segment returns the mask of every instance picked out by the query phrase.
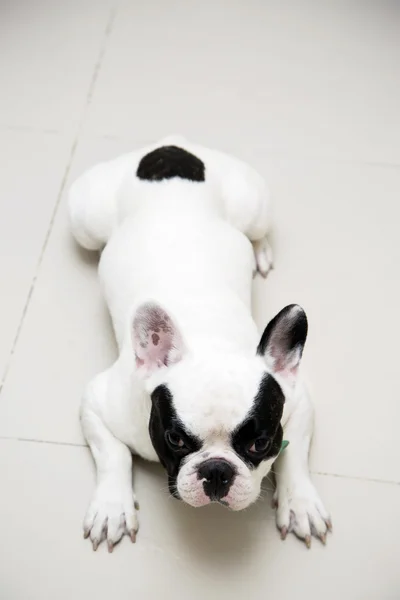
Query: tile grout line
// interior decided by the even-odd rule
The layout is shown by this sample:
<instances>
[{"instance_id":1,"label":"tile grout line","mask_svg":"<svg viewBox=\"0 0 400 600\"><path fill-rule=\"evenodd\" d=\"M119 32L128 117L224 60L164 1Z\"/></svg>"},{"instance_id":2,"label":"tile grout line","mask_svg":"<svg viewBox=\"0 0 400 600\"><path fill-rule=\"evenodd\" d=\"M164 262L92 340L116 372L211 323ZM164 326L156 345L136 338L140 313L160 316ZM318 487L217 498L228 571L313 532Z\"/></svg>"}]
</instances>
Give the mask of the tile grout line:
<instances>
[{"instance_id":1,"label":"tile grout line","mask_svg":"<svg viewBox=\"0 0 400 600\"><path fill-rule=\"evenodd\" d=\"M366 159L341 158L334 156L321 156L317 149L312 153L301 156L299 153L290 151L288 148L259 147L251 146L258 153L264 153L289 160L313 163L318 163L349 166L360 166L376 168L393 169L400 169L400 161L389 161ZM31 126L4 125L0 124L0 131L11 132L36 133L52 136L66 136L65 132L55 129L35 128ZM131 137L110 133L99 133L93 132L89 134L89 139L93 140L97 139L115 142L131 142ZM154 138L143 140L134 140L135 146L145 146L154 143ZM91 102L94 90L86 100L85 111ZM101 66L99 63L96 75L96 79ZM79 131L81 132L80 125L78 125Z\"/></svg>"},{"instance_id":2,"label":"tile grout line","mask_svg":"<svg viewBox=\"0 0 400 600\"><path fill-rule=\"evenodd\" d=\"M82 130L87 111L92 101L95 88L106 51L107 44L113 28L118 10L118 3L110 10L110 12L99 53L98 58L95 64L94 69L89 87L83 112L81 121L77 138Z\"/></svg>"},{"instance_id":3,"label":"tile grout line","mask_svg":"<svg viewBox=\"0 0 400 600\"><path fill-rule=\"evenodd\" d=\"M348 479L360 481L364 481L382 484L396 485L400 485L400 481L390 480L384 480L375 478L341 474L325 472L313 471L309 471L313 475L331 477L343 479Z\"/></svg>"},{"instance_id":4,"label":"tile grout line","mask_svg":"<svg viewBox=\"0 0 400 600\"><path fill-rule=\"evenodd\" d=\"M7 377L21 332L34 290L44 256L50 237L54 222L69 173L71 164L77 147L77 135L72 144L65 171L61 183L59 191L49 224L39 256L34 275L32 279L28 293L17 329L6 365L2 375L2 379L0 383L0 393L1 393Z\"/></svg>"},{"instance_id":5,"label":"tile grout line","mask_svg":"<svg viewBox=\"0 0 400 600\"><path fill-rule=\"evenodd\" d=\"M52 445L81 448L89 448L88 444L82 444L71 442L60 441L18 437L6 436L0 436L0 441L13 441L27 443L31 443ZM400 481L390 480L384 480L375 478L358 476L316 471L310 470L311 475L315 475L327 477L332 477L340 479L345 479L390 485L400 485Z\"/></svg>"},{"instance_id":6,"label":"tile grout line","mask_svg":"<svg viewBox=\"0 0 400 600\"><path fill-rule=\"evenodd\" d=\"M349 166L363 166L367 167L396 169L400 168L400 161L386 161L363 158L356 159L350 158L340 158L337 156L321 156L317 149L309 154L302 156L297 152L293 152L288 148L281 149L272 147L252 146L256 153L264 153L276 157L301 162L318 163ZM127 136L111 133L104 133L93 131L89 133L89 139L94 141L97 139L114 142L120 142L127 143L131 141L132 136ZM153 138L142 140L134 140L135 144L144 146L153 144L155 140ZM225 148L223 152L230 152L230 149Z\"/></svg>"},{"instance_id":7,"label":"tile grout line","mask_svg":"<svg viewBox=\"0 0 400 600\"><path fill-rule=\"evenodd\" d=\"M6 436L0 436L0 441L13 441L27 443L43 444L48 445L53 445L69 447L86 448L90 447L86 444L82 444L71 442L60 441L50 440L43 440L31 438L18 437Z\"/></svg>"},{"instance_id":8,"label":"tile grout line","mask_svg":"<svg viewBox=\"0 0 400 600\"><path fill-rule=\"evenodd\" d=\"M96 61L85 100L81 116L75 136L73 140L65 169L45 237L42 246L28 293L6 365L0 383L0 393L1 393L6 380L19 339L25 319L39 274L41 265L46 251L53 227L58 211L78 145L79 139L82 132L88 109L91 103L109 38L112 31L118 10L118 5L114 5L110 11L100 47L99 53Z\"/></svg>"},{"instance_id":9,"label":"tile grout line","mask_svg":"<svg viewBox=\"0 0 400 600\"><path fill-rule=\"evenodd\" d=\"M21 332L39 274L40 269L48 244L64 191L79 142L88 110L92 102L98 78L106 50L108 40L111 35L118 9L115 5L110 11L96 63L93 71L77 131L72 143L66 166L54 207L51 215L49 224L39 256L34 276L33 276L21 317L0 385L0 393L6 380ZM313 475L370 482L381 484L400 485L399 481L395 481L325 472L311 471ZM53 445L81 448L88 448L87 444L83 444L26 438L17 438L0 436L0 440ZM399 168L400 163L390 163L375 161L357 161L342 159L327 158L322 161L343 164L349 164L370 166L374 167ZM43 130L42 133L53 135L61 132L50 130ZM279 155L286 155L289 159L293 156L289 153L282 153L277 151ZM312 154L311 156L306 159L314 160ZM275 153L272 148L268 153ZM117 140L124 139L116 136Z\"/></svg>"}]
</instances>

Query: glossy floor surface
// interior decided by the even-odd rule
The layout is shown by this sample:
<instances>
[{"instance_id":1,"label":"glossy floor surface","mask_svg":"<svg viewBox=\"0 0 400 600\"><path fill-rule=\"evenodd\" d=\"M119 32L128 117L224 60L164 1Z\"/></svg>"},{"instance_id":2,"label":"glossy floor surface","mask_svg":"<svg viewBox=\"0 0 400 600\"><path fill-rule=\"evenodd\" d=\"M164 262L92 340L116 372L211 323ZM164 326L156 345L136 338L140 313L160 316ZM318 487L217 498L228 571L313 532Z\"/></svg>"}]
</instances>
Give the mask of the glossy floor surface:
<instances>
[{"instance_id":1,"label":"glossy floor surface","mask_svg":"<svg viewBox=\"0 0 400 600\"><path fill-rule=\"evenodd\" d=\"M0 3L0 272L2 283L0 298L0 514L1 518L0 593L1 600L160 599L306 598L310 600L394 600L400 598L400 456L399 452L400 402L398 393L400 277L400 14L394 2L359 3L277 2L266 0L146 0L71 0L67 2L15 0ZM157 466L135 461L135 486L140 505L140 531L134 547L126 538L109 556L103 544L95 554L82 536L81 524L95 481L92 461L81 434L78 418L79 398L86 382L115 359L115 344L97 282L96 257L77 249L69 234L65 195L71 181L89 166L170 133L182 133L195 141L230 152L252 163L268 179L276 208L273 238L275 269L266 281L255 281L254 312L260 328L284 305L295 301L306 307L311 327L304 360L316 404L316 431L311 454L312 475L333 518L334 530L325 548L315 539L310 550L292 536L282 543L276 530L268 480L263 498L249 510L234 515L221 507L194 510L169 498L164 475Z\"/></svg>"}]
</instances>

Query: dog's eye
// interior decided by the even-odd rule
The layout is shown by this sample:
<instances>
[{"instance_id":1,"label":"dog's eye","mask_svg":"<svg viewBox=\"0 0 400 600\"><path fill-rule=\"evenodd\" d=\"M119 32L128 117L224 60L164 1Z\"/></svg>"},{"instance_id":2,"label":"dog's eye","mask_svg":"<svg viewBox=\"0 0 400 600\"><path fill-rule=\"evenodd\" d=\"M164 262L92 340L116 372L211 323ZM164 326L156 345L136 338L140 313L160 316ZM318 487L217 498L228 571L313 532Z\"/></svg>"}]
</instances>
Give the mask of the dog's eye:
<instances>
[{"instance_id":1,"label":"dog's eye","mask_svg":"<svg viewBox=\"0 0 400 600\"><path fill-rule=\"evenodd\" d=\"M259 453L267 451L271 444L271 439L265 438L266 437L261 437L257 439L256 439L248 451L251 453Z\"/></svg>"},{"instance_id":2,"label":"dog's eye","mask_svg":"<svg viewBox=\"0 0 400 600\"><path fill-rule=\"evenodd\" d=\"M174 449L184 449L186 446L180 435L171 431L167 431L169 432L166 432L166 439L170 446Z\"/></svg>"}]
</instances>

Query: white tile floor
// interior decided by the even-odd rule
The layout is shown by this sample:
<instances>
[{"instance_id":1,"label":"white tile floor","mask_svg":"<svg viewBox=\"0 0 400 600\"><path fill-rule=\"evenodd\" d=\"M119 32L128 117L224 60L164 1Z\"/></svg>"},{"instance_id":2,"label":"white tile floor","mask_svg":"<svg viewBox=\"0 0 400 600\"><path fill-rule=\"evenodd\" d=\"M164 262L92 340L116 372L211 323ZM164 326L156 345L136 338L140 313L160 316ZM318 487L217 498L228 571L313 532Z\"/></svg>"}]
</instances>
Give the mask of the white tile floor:
<instances>
[{"instance_id":1,"label":"white tile floor","mask_svg":"<svg viewBox=\"0 0 400 600\"><path fill-rule=\"evenodd\" d=\"M129 599L224 598L261 597L362 600L400 599L400 454L397 446L400 405L397 387L400 287L400 35L400 13L393 2L359 3L281 3L264 0L149 0L145 2L102 0L72 0L68 2L15 0L0 3L0 273L3 284L0 299L0 461L2 540L0 547L0 600ZM305 361L317 404L316 431L311 458L314 478L334 518L334 532L325 548L315 541L310 552L292 537L283 543L276 533L268 489L259 503L244 513L232 514L218 506L197 511L168 498L161 469L137 460L134 483L141 505L138 544L122 543L110 556L102 546L96 554L81 537L81 521L94 484L94 471L76 417L84 383L113 360L115 350L110 324L97 286L95 257L76 249L69 235L64 195L71 179L88 166L171 132L182 132L200 142L232 152L249 161L268 177L275 201L274 251L276 268L267 281L255 283L255 315L261 327L285 302L300 301L309 313L310 334Z\"/></svg>"}]
</instances>

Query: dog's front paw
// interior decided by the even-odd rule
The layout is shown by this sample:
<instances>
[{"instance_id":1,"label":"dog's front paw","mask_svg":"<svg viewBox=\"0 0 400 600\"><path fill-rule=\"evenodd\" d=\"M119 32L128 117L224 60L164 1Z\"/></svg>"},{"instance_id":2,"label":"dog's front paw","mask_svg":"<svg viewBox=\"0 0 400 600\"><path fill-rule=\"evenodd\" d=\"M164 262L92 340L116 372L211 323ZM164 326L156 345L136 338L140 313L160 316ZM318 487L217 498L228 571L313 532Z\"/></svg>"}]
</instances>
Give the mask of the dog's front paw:
<instances>
[{"instance_id":1,"label":"dog's front paw","mask_svg":"<svg viewBox=\"0 0 400 600\"><path fill-rule=\"evenodd\" d=\"M292 532L299 538L304 541L309 549L311 545L311 535L317 537L325 544L328 531L333 530L329 513L326 511L317 491L309 478L305 478L293 486L286 485L282 482L278 485L273 498L273 506L276 507L276 520L277 526L281 533L281 537L284 541L288 532Z\"/></svg>"},{"instance_id":2,"label":"dog's front paw","mask_svg":"<svg viewBox=\"0 0 400 600\"><path fill-rule=\"evenodd\" d=\"M84 538L90 537L93 546L93 550L96 550L103 539L107 539L108 551L112 552L115 544L117 544L125 534L129 535L132 542L136 542L136 535L138 528L137 510L138 508L133 491L129 487L119 486L115 483L109 483L98 486L86 514L84 521Z\"/></svg>"}]
</instances>

